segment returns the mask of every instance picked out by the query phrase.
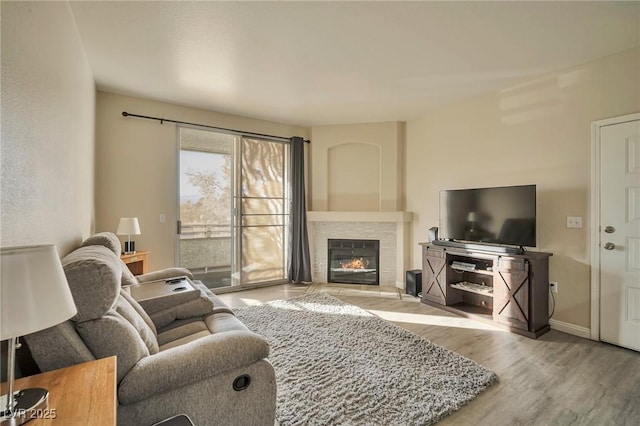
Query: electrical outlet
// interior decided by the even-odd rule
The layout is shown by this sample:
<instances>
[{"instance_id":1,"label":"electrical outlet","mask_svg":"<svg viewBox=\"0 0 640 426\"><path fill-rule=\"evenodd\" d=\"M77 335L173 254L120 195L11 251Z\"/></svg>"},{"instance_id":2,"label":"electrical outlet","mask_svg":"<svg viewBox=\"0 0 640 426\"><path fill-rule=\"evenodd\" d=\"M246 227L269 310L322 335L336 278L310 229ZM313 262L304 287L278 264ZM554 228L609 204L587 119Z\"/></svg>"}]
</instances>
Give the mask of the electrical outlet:
<instances>
[{"instance_id":1,"label":"electrical outlet","mask_svg":"<svg viewBox=\"0 0 640 426\"><path fill-rule=\"evenodd\" d=\"M566 227L569 228L582 228L582 217L567 217L566 222Z\"/></svg>"},{"instance_id":2,"label":"electrical outlet","mask_svg":"<svg viewBox=\"0 0 640 426\"><path fill-rule=\"evenodd\" d=\"M549 286L552 292L554 293L558 293L558 283L554 281L550 281L549 284Z\"/></svg>"}]
</instances>

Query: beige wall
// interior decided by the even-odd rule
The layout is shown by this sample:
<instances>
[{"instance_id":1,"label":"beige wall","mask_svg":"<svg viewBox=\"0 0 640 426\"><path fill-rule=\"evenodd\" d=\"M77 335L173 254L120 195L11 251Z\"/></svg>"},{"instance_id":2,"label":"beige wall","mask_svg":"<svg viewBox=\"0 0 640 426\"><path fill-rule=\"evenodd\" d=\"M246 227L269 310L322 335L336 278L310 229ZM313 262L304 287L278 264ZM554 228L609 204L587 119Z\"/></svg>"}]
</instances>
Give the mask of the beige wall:
<instances>
[{"instance_id":1,"label":"beige wall","mask_svg":"<svg viewBox=\"0 0 640 426\"><path fill-rule=\"evenodd\" d=\"M403 164L404 160L405 126L400 122L385 122L381 123L351 124L312 127L310 152L311 210L318 211L400 211L404 209Z\"/></svg>"},{"instance_id":2,"label":"beige wall","mask_svg":"<svg viewBox=\"0 0 640 426\"><path fill-rule=\"evenodd\" d=\"M94 207L94 136L95 84L67 2L1 2L2 53L1 182L1 246L9 246L54 243L61 255L68 253L92 232Z\"/></svg>"},{"instance_id":3,"label":"beige wall","mask_svg":"<svg viewBox=\"0 0 640 426\"><path fill-rule=\"evenodd\" d=\"M381 203L380 173L381 165L381 150L379 146L360 143L348 143L330 147L327 151L327 190L328 196L327 211L379 211Z\"/></svg>"},{"instance_id":4,"label":"beige wall","mask_svg":"<svg viewBox=\"0 0 640 426\"><path fill-rule=\"evenodd\" d=\"M427 228L438 225L438 192L443 189L524 184L536 184L538 192L538 250L552 252L550 276L560 284L554 319L587 328L590 324L590 287L589 212L591 121L640 111L640 48L635 48L585 65L547 76L509 90L431 111L407 123L406 170L407 210L415 212L412 235L413 267L420 267L420 252L417 243L427 240ZM566 229L566 216L583 216L584 229Z\"/></svg>"},{"instance_id":5,"label":"beige wall","mask_svg":"<svg viewBox=\"0 0 640 426\"><path fill-rule=\"evenodd\" d=\"M121 116L122 111L138 114L168 118L176 120L286 137L295 136L308 137L306 129L292 126L240 117L137 98L118 95L99 91L97 98L96 125L96 231L115 231L120 217L134 216L139 218L142 234L135 237L136 249L151 251L149 266L151 270L172 266L175 262L177 207L177 163L176 128L174 124ZM166 223L160 223L160 213L166 214Z\"/></svg>"}]
</instances>

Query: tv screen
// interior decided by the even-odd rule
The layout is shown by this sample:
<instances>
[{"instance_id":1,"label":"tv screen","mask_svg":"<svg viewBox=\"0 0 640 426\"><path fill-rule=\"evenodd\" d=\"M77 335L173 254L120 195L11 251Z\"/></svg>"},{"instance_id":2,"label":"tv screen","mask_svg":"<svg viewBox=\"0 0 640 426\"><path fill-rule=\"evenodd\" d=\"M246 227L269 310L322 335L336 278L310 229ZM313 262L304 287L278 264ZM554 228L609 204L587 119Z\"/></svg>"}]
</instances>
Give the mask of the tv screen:
<instances>
[{"instance_id":1,"label":"tv screen","mask_svg":"<svg viewBox=\"0 0 640 426\"><path fill-rule=\"evenodd\" d=\"M507 245L536 247L536 185L525 185L523 186L514 186L440 191L440 198L439 237L443 239Z\"/></svg>"}]
</instances>

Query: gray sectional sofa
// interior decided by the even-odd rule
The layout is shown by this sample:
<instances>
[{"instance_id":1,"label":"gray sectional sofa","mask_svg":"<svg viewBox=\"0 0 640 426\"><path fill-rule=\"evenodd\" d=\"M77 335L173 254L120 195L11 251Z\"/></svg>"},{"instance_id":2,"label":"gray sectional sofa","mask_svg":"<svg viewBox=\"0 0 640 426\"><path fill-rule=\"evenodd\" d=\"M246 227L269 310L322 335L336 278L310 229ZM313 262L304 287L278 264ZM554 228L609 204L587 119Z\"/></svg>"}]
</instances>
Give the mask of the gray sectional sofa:
<instances>
[{"instance_id":1,"label":"gray sectional sofa","mask_svg":"<svg viewBox=\"0 0 640 426\"><path fill-rule=\"evenodd\" d=\"M172 268L134 278L120 258L120 242L113 233L100 233L86 240L83 245L62 259L63 267L78 310L77 315L62 324L25 337L34 359L43 372L109 356L117 356L118 425L150 425L180 413L188 415L196 425L274 425L276 389L274 369L268 360L269 346L262 337L248 330L222 301L198 281L193 282L199 291L198 297L187 302L150 305L152 316L121 286L190 275L187 270Z\"/></svg>"}]
</instances>

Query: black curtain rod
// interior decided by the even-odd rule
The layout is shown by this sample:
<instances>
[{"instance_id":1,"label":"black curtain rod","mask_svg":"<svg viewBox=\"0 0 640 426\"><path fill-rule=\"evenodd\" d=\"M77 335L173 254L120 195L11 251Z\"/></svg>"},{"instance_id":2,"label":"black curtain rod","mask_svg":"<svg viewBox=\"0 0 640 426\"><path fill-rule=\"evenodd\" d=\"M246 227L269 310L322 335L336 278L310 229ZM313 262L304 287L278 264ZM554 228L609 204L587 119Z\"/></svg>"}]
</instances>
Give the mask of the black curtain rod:
<instances>
[{"instance_id":1,"label":"black curtain rod","mask_svg":"<svg viewBox=\"0 0 640 426\"><path fill-rule=\"evenodd\" d=\"M189 125L231 132L243 135L251 136L264 137L272 139L277 139L287 141L291 140L289 138L272 135L250 132L231 129L213 126L168 119L156 117L134 114L123 111L121 116L128 117L134 117L160 121L162 125L165 122L170 122L172 123ZM305 140L303 141L310 144L310 140Z\"/></svg>"}]
</instances>

